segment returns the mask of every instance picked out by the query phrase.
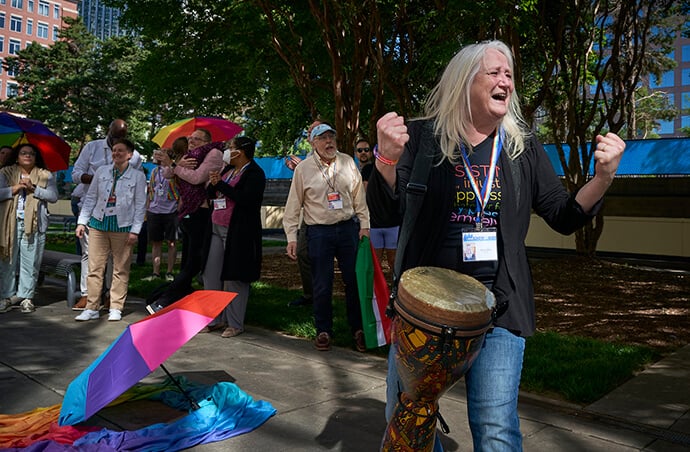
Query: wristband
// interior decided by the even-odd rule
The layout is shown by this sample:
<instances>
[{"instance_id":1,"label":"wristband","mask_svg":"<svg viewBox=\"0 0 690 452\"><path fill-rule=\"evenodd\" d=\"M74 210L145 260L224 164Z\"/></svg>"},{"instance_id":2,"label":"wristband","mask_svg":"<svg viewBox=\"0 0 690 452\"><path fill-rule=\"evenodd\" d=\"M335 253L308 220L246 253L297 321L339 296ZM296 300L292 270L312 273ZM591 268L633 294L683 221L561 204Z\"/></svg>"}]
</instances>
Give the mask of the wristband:
<instances>
[{"instance_id":1,"label":"wristband","mask_svg":"<svg viewBox=\"0 0 690 452\"><path fill-rule=\"evenodd\" d=\"M391 160L385 157L378 152L378 145L375 145L373 149L373 153L376 159L383 163L384 164L389 166L393 166L397 164L398 160Z\"/></svg>"}]
</instances>

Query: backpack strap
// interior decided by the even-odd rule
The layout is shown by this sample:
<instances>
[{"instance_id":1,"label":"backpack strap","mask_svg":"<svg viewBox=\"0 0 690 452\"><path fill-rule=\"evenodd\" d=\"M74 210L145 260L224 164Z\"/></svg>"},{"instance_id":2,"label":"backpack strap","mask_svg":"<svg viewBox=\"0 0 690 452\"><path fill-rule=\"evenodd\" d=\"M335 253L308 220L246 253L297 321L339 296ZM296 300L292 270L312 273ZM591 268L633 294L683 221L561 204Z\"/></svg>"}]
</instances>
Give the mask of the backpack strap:
<instances>
[{"instance_id":1,"label":"backpack strap","mask_svg":"<svg viewBox=\"0 0 690 452\"><path fill-rule=\"evenodd\" d=\"M394 315L393 302L397 296L397 289L402 270L405 252L414 227L422 207L423 202L428 188L428 182L432 164L434 157L434 152L419 150L415 157L410 178L406 186L405 197L405 209L398 238L397 251L394 266L392 290L391 290L389 302L386 312L390 318ZM433 136L431 125L426 125L422 130L429 133Z\"/></svg>"}]
</instances>

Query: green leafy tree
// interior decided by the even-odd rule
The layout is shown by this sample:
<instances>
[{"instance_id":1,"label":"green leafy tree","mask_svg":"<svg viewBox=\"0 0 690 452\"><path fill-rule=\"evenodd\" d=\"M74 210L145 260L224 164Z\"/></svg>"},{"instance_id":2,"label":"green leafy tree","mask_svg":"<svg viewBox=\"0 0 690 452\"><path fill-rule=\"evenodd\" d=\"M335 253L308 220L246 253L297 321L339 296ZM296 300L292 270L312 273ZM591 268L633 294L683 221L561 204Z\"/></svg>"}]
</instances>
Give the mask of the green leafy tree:
<instances>
[{"instance_id":1,"label":"green leafy tree","mask_svg":"<svg viewBox=\"0 0 690 452\"><path fill-rule=\"evenodd\" d=\"M5 69L13 69L17 72L16 80L19 86L19 95L4 102L4 107L42 121L57 133L73 144L74 149L80 149L86 141L103 134L109 123L115 118L133 119L141 109L136 87L132 85L133 71L142 49L129 38L112 38L102 41L88 32L80 20L66 18L67 27L61 31L60 39L52 46L47 48L35 43L30 44L15 57L9 57L3 63ZM142 136L134 136L135 141L144 141Z\"/></svg>"}]
</instances>

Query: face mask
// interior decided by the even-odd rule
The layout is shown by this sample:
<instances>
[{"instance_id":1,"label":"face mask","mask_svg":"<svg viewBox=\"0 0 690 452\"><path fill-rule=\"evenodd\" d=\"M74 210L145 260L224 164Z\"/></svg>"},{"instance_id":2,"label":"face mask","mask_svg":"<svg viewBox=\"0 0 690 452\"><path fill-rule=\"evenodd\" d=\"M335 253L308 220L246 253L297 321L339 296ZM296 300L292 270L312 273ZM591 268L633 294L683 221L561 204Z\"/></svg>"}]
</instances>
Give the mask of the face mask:
<instances>
[{"instance_id":1,"label":"face mask","mask_svg":"<svg viewBox=\"0 0 690 452\"><path fill-rule=\"evenodd\" d=\"M223 157L223 161L227 164L229 164L232 159L239 155L240 151L239 150L235 150L226 149L224 152Z\"/></svg>"}]
</instances>

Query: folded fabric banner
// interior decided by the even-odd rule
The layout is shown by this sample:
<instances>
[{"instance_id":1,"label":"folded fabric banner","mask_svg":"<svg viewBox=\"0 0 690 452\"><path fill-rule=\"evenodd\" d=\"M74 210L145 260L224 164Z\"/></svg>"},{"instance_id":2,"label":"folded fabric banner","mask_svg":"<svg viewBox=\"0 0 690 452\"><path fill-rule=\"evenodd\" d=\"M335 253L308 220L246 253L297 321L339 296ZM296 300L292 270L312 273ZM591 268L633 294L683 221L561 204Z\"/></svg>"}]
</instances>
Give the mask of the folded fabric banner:
<instances>
[{"instance_id":1,"label":"folded fabric banner","mask_svg":"<svg viewBox=\"0 0 690 452\"><path fill-rule=\"evenodd\" d=\"M200 408L171 423L158 423L138 430L128 431L115 431L98 427L58 426L59 405L16 415L0 415L0 448L28 451L113 451L126 450L149 451L159 450L176 451L199 445L223 440L254 430L277 412L271 404L264 401L255 401L235 384L227 382L221 382L211 386L197 384L178 378L186 393L199 402ZM184 412L188 406L188 397L175 390L169 390L169 383L152 385L138 385L126 392L109 406L136 400L156 400Z\"/></svg>"},{"instance_id":2,"label":"folded fabric banner","mask_svg":"<svg viewBox=\"0 0 690 452\"><path fill-rule=\"evenodd\" d=\"M390 343L390 330L391 322L385 313L389 298L389 288L374 249L368 237L365 236L360 240L356 260L356 273L362 316L366 348L376 348Z\"/></svg>"}]
</instances>

